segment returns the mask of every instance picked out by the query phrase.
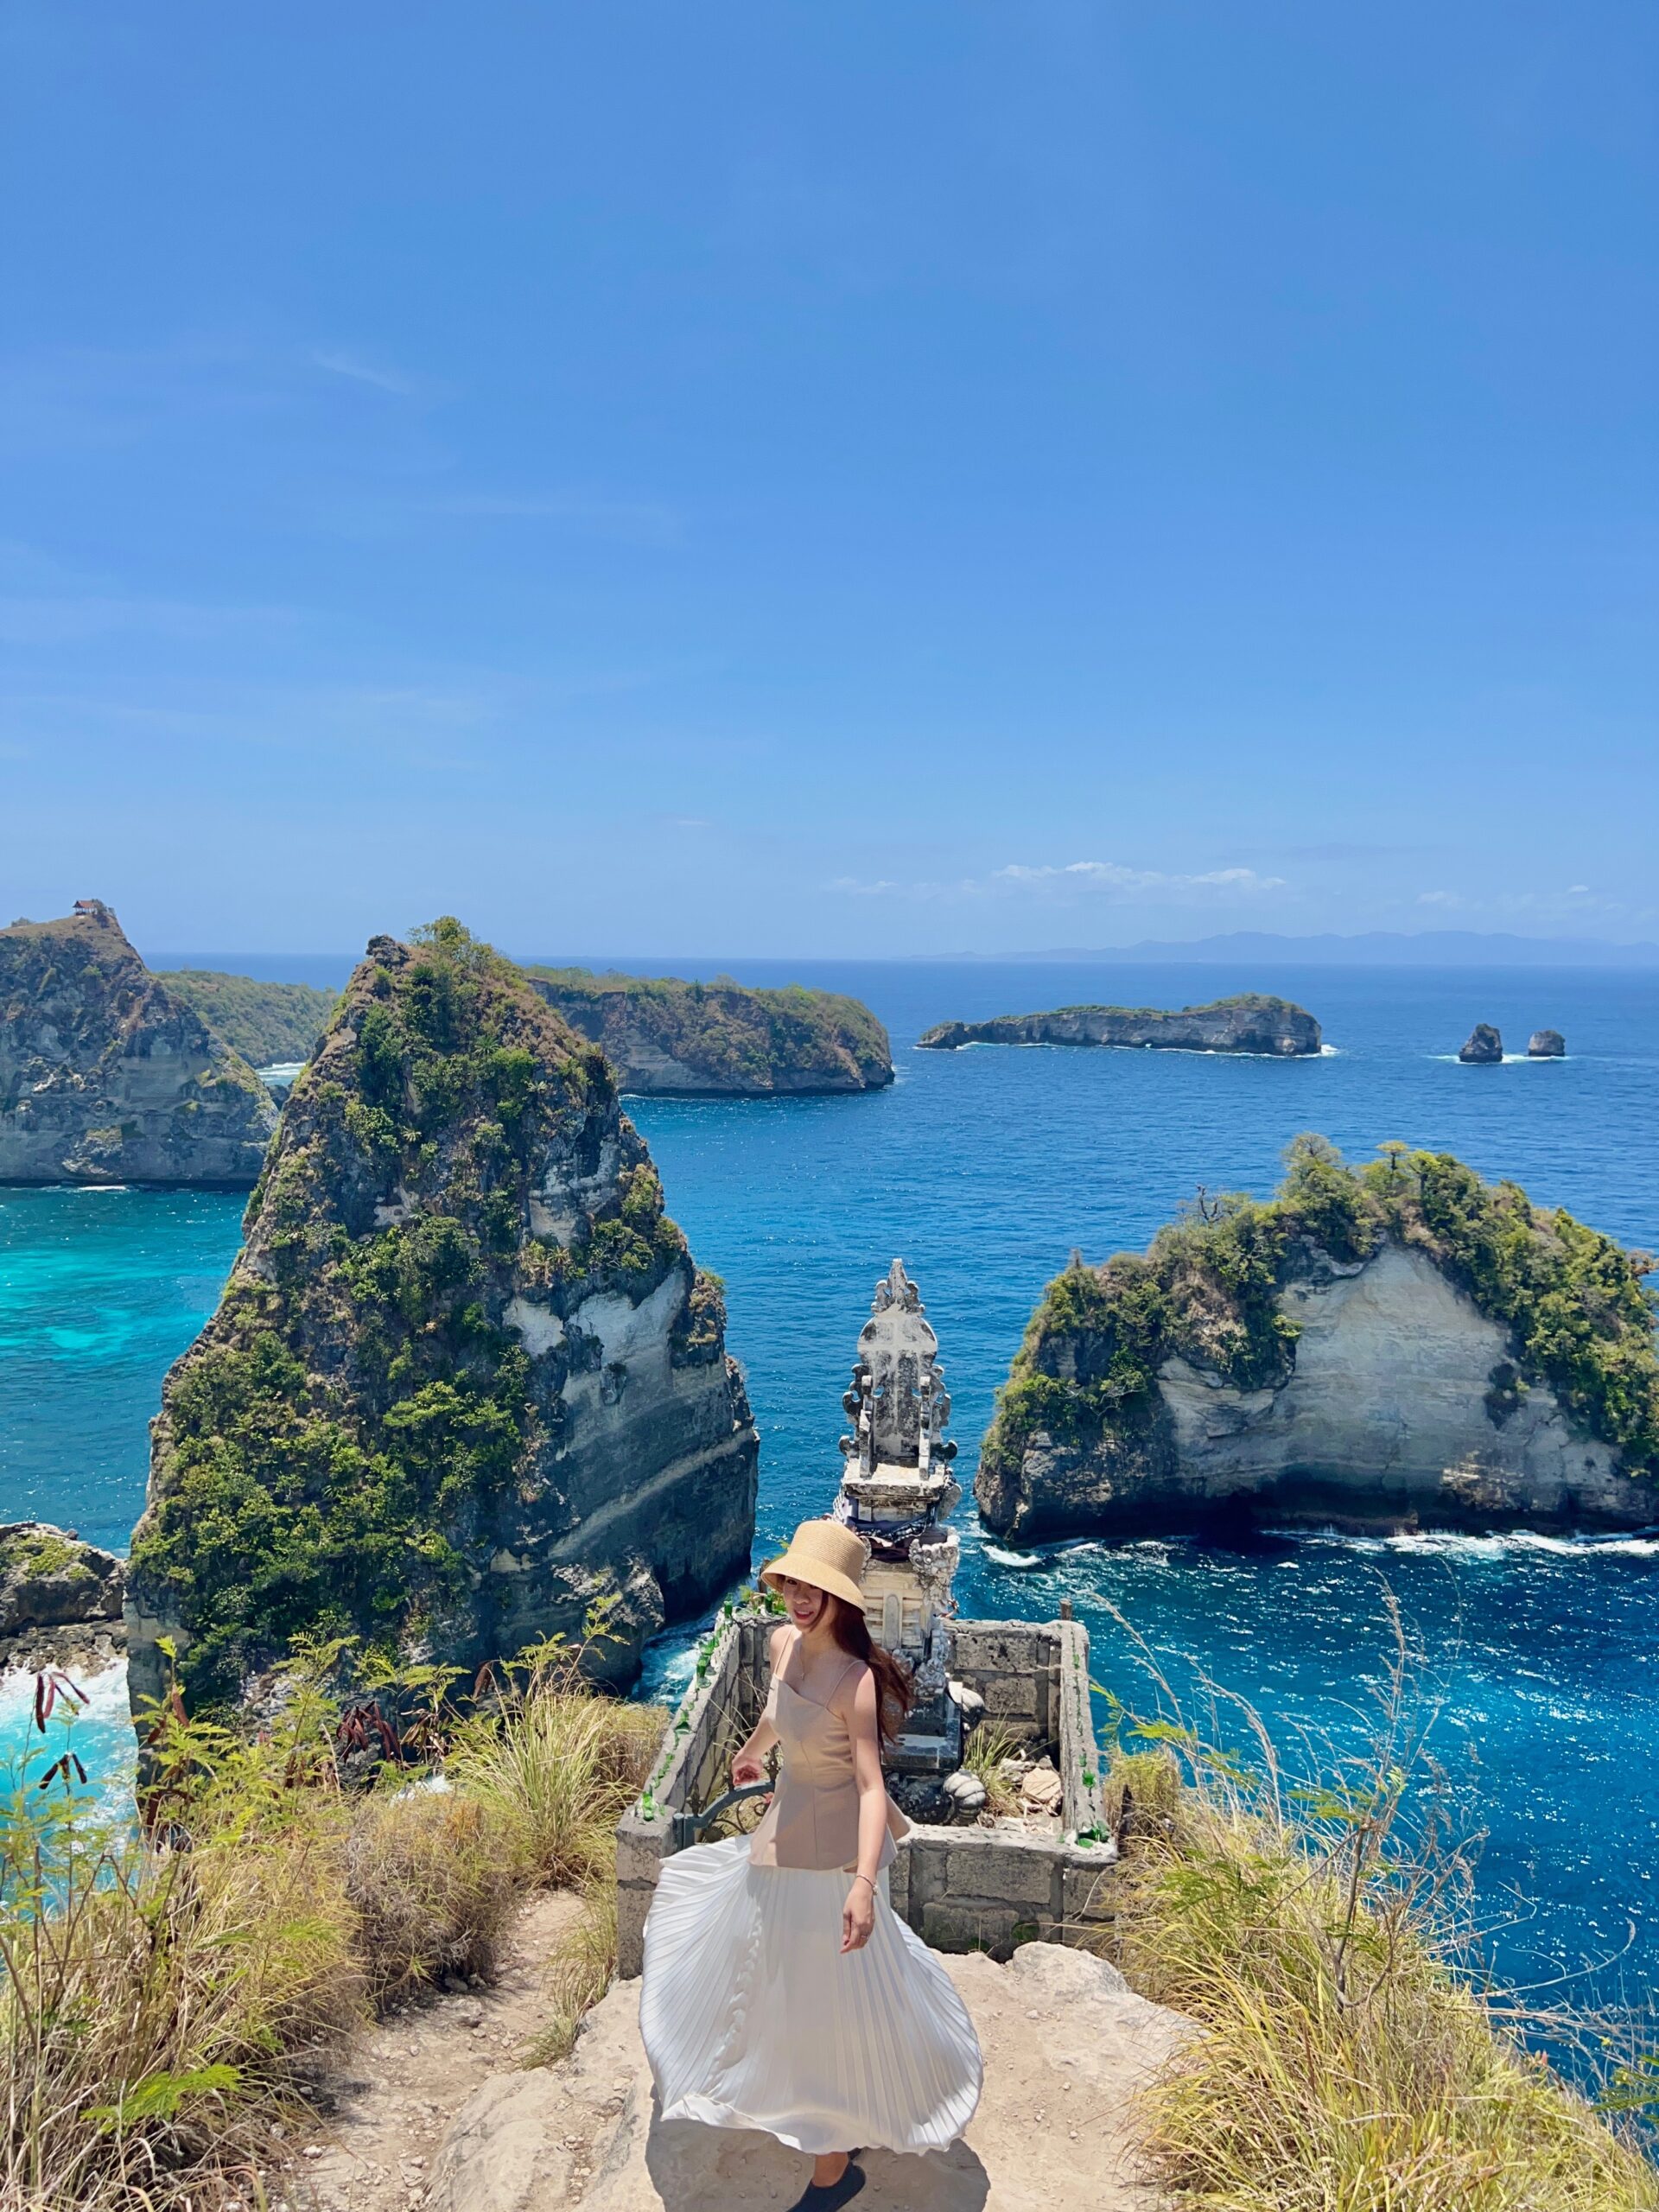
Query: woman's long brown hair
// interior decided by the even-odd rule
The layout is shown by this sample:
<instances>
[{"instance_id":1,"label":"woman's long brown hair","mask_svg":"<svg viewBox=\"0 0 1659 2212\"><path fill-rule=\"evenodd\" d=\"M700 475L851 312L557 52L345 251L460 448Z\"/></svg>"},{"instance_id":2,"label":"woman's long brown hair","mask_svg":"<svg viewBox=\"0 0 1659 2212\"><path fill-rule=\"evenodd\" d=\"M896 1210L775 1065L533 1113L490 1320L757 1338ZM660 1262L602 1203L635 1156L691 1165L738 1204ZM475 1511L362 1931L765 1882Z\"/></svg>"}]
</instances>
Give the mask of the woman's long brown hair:
<instances>
[{"instance_id":1,"label":"woman's long brown hair","mask_svg":"<svg viewBox=\"0 0 1659 2212\"><path fill-rule=\"evenodd\" d=\"M913 1688L908 1669L871 1637L863 1610L830 1593L824 1593L831 1608L830 1631L838 1647L867 1664L875 1678L878 1702L878 1726L882 1746L888 1746L897 1738L913 1701Z\"/></svg>"}]
</instances>

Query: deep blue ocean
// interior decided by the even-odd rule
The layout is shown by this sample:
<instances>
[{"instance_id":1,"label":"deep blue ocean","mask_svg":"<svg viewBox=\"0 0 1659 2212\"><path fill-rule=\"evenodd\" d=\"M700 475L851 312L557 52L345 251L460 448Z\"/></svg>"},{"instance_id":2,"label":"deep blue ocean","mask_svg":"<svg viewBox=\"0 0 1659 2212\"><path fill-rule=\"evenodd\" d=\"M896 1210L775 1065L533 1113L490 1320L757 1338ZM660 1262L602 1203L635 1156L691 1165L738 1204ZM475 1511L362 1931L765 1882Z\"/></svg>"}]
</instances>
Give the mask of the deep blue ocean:
<instances>
[{"instance_id":1,"label":"deep blue ocean","mask_svg":"<svg viewBox=\"0 0 1659 2212\"><path fill-rule=\"evenodd\" d=\"M1045 1618L1069 1595L1094 1636L1094 1673L1136 1712L1156 1703L1118 1610L1185 1693L1204 1675L1255 1705L1285 1745L1311 1735L1352 1751L1386 1656L1385 1589L1398 1596L1425 1656L1424 1693L1438 1713L1429 1743L1468 1821L1484 1831L1478 1894L1497 1971L1561 2000L1645 1999L1659 1983L1659 1540L1571 1543L1536 1537L1268 1538L1242 1552L1183 1543L1070 1543L1020 1556L985 1539L970 1507L976 1449L1033 1303L1075 1247L1091 1261L1143 1243L1197 1188L1269 1191L1289 1138L1317 1128L1358 1159L1389 1138L1446 1149L1629 1242L1659 1246L1659 975L1054 964L728 963L741 981L818 982L864 997L891 1029L899 1081L882 1094L815 1101L633 1103L694 1254L727 1282L729 1347L743 1363L762 1440L759 1553L830 1503L840 1471L841 1395L876 1277L902 1255L939 1333L961 1452L963 1609ZM148 1433L163 1371L210 1313L239 1239L240 1199L202 1194L0 1192L0 1517L44 1516L119 1548L142 1505ZM1244 988L1281 991L1319 1016L1330 1050L1316 1061L1037 1049L917 1053L912 1041L931 1022L1089 1001L1179 1006ZM1512 1050L1543 1025L1566 1033L1567 1060L1464 1068L1454 1053L1477 1019L1497 1022ZM109 1758L118 1744L118 1685L106 1684L84 1738ZM652 1652L649 1686L672 1687L688 1645L683 1628ZM342 981L347 963L263 962L262 972ZM7 1741L16 1743L22 1694L13 1687ZM194 955L191 964L246 969L231 956ZM1249 1748L1224 1707L1223 1732Z\"/></svg>"}]
</instances>

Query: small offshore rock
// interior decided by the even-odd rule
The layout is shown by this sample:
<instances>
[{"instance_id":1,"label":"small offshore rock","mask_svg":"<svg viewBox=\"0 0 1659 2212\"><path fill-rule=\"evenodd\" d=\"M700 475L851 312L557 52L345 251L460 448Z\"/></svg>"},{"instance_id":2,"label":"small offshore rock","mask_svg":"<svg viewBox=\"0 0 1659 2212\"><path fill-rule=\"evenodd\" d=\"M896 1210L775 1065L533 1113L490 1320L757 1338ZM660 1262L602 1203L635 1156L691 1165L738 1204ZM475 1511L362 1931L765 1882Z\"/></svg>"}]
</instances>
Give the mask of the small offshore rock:
<instances>
[{"instance_id":1,"label":"small offshore rock","mask_svg":"<svg viewBox=\"0 0 1659 2212\"><path fill-rule=\"evenodd\" d=\"M945 1796L959 1808L965 1811L978 1811L988 1804L988 1795L983 1782L969 1770L961 1769L948 1777L943 1785Z\"/></svg>"},{"instance_id":2,"label":"small offshore rock","mask_svg":"<svg viewBox=\"0 0 1659 2212\"><path fill-rule=\"evenodd\" d=\"M122 1560L51 1524L30 1521L0 1525L0 1638L10 1638L28 1631L120 1620L125 1572Z\"/></svg>"},{"instance_id":3,"label":"small offshore rock","mask_svg":"<svg viewBox=\"0 0 1659 2212\"><path fill-rule=\"evenodd\" d=\"M1503 1048L1500 1033L1492 1024L1482 1022L1477 1024L1459 1052L1459 1060L1465 1064L1497 1064L1503 1060Z\"/></svg>"},{"instance_id":4,"label":"small offshore rock","mask_svg":"<svg viewBox=\"0 0 1659 2212\"><path fill-rule=\"evenodd\" d=\"M1528 1050L1529 1058L1565 1057L1565 1041L1561 1032L1546 1027L1533 1033L1529 1039Z\"/></svg>"}]
</instances>

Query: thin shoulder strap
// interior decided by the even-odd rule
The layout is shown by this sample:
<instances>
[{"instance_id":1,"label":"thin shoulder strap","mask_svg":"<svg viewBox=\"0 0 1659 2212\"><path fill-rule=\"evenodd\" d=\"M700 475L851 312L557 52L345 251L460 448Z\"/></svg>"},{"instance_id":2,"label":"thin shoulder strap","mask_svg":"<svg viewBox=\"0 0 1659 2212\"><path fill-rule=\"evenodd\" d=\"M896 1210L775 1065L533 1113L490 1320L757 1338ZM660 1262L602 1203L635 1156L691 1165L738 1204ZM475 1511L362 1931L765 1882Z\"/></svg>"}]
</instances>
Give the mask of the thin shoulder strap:
<instances>
[{"instance_id":1,"label":"thin shoulder strap","mask_svg":"<svg viewBox=\"0 0 1659 2212\"><path fill-rule=\"evenodd\" d=\"M782 1624L786 1639L780 1654L770 1660L770 1678L774 1681L781 1680L790 1658L799 1639L800 1631L791 1624Z\"/></svg>"}]
</instances>

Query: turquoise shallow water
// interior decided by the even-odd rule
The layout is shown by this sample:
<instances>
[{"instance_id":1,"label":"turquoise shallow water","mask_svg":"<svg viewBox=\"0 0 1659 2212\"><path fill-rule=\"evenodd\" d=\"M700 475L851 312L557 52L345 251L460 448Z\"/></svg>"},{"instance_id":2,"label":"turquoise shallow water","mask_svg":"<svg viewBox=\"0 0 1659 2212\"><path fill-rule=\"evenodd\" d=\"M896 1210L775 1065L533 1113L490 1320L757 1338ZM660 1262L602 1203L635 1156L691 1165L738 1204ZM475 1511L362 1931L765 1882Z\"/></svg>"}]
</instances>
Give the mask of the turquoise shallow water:
<instances>
[{"instance_id":1,"label":"turquoise shallow water","mask_svg":"<svg viewBox=\"0 0 1659 2212\"><path fill-rule=\"evenodd\" d=\"M731 1347L744 1363L762 1437L761 1550L830 1501L839 1471L840 1397L874 1279L899 1252L918 1278L941 1337L966 1482L993 1399L1037 1294L1074 1245L1091 1259L1141 1243L1198 1184L1266 1191L1291 1135L1317 1127L1358 1157L1388 1137L1444 1147L1632 1242L1659 1244L1659 1147L1654 1145L1659 976L1147 969L797 963L787 972L866 996L893 1029L901 1081L863 1099L635 1104L695 1253L727 1279ZM1425 1649L1440 1711L1433 1741L1471 1818L1486 1831L1480 1890L1499 1967L1524 1981L1611 1959L1568 1994L1643 1994L1659 1980L1652 1872L1659 1850L1659 1541L1570 1545L1534 1538L1264 1539L1245 1553L1182 1544L1069 1545L1021 1557L984 1541L964 1504L962 1599L973 1611L1048 1618L1068 1594L1096 1637L1096 1673L1136 1707L1150 1700L1114 1605L1187 1681L1185 1656L1259 1708L1284 1743L1306 1728L1351 1745L1384 1655L1383 1582L1398 1594ZM0 1192L0 1515L37 1513L119 1542L142 1503L146 1433L163 1370L207 1316L237 1246L240 1202L217 1197ZM908 1044L930 1022L1085 1000L1177 1004L1248 987L1282 989L1320 1014L1332 1052L1313 1062L1033 1049L917 1054ZM1545 1024L1567 1033L1568 1061L1463 1069L1454 1051L1477 1019L1496 1020L1513 1044ZM687 1645L680 1630L652 1654L652 1681L671 1685ZM744 980L772 982L785 971L736 963ZM118 1742L111 1707L88 1739Z\"/></svg>"}]
</instances>

